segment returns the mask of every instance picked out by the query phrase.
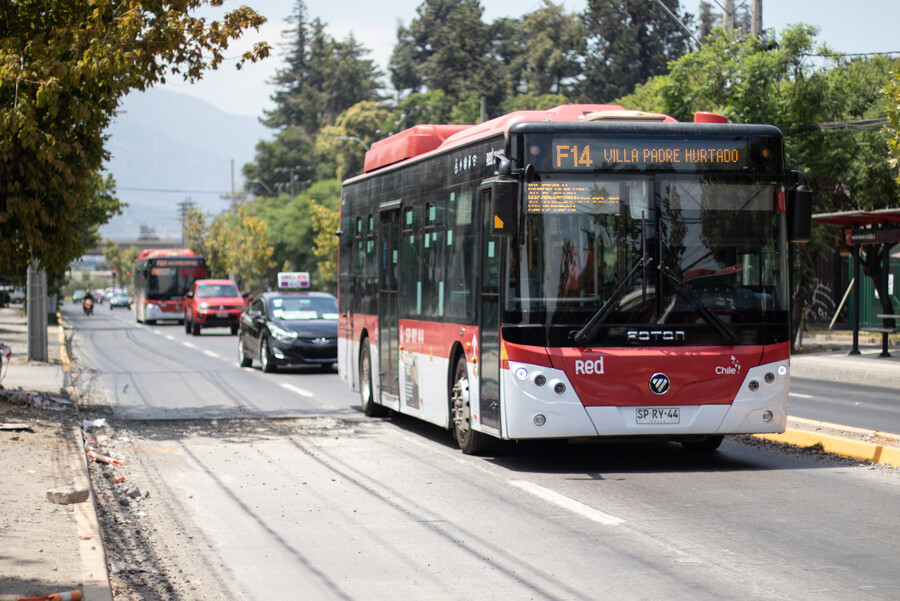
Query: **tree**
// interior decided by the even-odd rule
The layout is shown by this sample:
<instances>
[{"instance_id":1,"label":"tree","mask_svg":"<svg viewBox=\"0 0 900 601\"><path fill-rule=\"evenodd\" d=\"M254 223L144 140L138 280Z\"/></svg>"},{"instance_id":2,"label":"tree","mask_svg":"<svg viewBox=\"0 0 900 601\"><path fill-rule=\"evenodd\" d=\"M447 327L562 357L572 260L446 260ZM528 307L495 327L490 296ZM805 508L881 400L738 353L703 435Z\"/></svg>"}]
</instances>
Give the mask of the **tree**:
<instances>
[{"instance_id":1,"label":"tree","mask_svg":"<svg viewBox=\"0 0 900 601\"><path fill-rule=\"evenodd\" d=\"M586 49L586 32L582 22L577 15L567 13L561 4L557 6L549 0L543 0L542 8L525 15L522 22L522 29L525 39L525 45L523 77L526 94L538 96L546 94L566 95L582 71L579 61Z\"/></svg>"},{"instance_id":2,"label":"tree","mask_svg":"<svg viewBox=\"0 0 900 601\"><path fill-rule=\"evenodd\" d=\"M324 127L319 133L315 146L318 167L317 176L319 180L328 179L343 180L354 175L360 174L363 170L365 153L372 143L386 136L389 126L396 122L395 113L385 108L381 108L374 101L364 101L357 104L343 112L337 119L334 125Z\"/></svg>"},{"instance_id":3,"label":"tree","mask_svg":"<svg viewBox=\"0 0 900 601\"><path fill-rule=\"evenodd\" d=\"M314 251L317 232L313 220L311 203L323 206L333 211L337 211L340 204L340 180L324 180L313 184L291 199L283 195L279 199L263 197L247 203L244 207L247 213L259 218L267 224L267 234L269 243L274 249L273 255L281 262L289 264L292 270L315 272L318 261ZM266 277L275 278L274 268L268 272ZM325 232L327 236L333 236L335 228ZM328 282L314 281L314 285L321 286Z\"/></svg>"},{"instance_id":4,"label":"tree","mask_svg":"<svg viewBox=\"0 0 900 601\"><path fill-rule=\"evenodd\" d=\"M35 258L47 272L58 272L85 251L86 230L105 222L121 208L104 181L97 176L108 155L104 147L104 133L123 95L134 89L143 90L171 75L190 81L200 79L205 70L219 67L229 44L248 28L258 28L266 20L245 5L225 15L221 21L208 21L190 14L196 9L219 0L186 0L175 4L105 0L75 3L59 0L22 0L0 4L0 218L0 270L23 269ZM263 42L244 55L238 65L265 57L270 49Z\"/></svg>"},{"instance_id":5,"label":"tree","mask_svg":"<svg viewBox=\"0 0 900 601\"><path fill-rule=\"evenodd\" d=\"M315 234L313 250L315 256L321 258L317 265L317 276L323 284L323 288L332 292L336 291L338 271L338 261L339 239L334 233L338 231L340 214L339 210L333 210L314 201L310 201L309 206L312 217L312 223Z\"/></svg>"},{"instance_id":6,"label":"tree","mask_svg":"<svg viewBox=\"0 0 900 601\"><path fill-rule=\"evenodd\" d=\"M194 205L190 204L186 209L183 216L182 227L182 234L185 246L191 250L202 256L206 255L205 237L208 231L206 223L209 216Z\"/></svg>"},{"instance_id":7,"label":"tree","mask_svg":"<svg viewBox=\"0 0 900 601\"><path fill-rule=\"evenodd\" d=\"M636 85L655 75L666 73L668 62L678 58L690 50L691 38L671 16L652 0L621 0L617 2L606 0L588 0L583 18L588 37L588 51L584 60L583 79L579 87L579 97L586 102L604 103L632 92ZM678 0L663 0L666 6L689 26L693 17L680 11Z\"/></svg>"},{"instance_id":8,"label":"tree","mask_svg":"<svg viewBox=\"0 0 900 601\"><path fill-rule=\"evenodd\" d=\"M400 93L409 92L441 90L455 100L474 90L480 95L495 96L501 89L495 77L495 65L489 60L491 39L489 28L482 20L483 8L478 0L425 0L417 9L417 16L407 28L398 27L398 43L389 65L392 81Z\"/></svg>"},{"instance_id":9,"label":"tree","mask_svg":"<svg viewBox=\"0 0 900 601\"><path fill-rule=\"evenodd\" d=\"M889 146L892 157L890 160L890 166L896 171L900 163L900 65L893 72L891 78L884 87L884 92L886 104L886 112L889 124L886 130L889 142ZM900 184L900 175L897 175L896 179Z\"/></svg>"},{"instance_id":10,"label":"tree","mask_svg":"<svg viewBox=\"0 0 900 601\"><path fill-rule=\"evenodd\" d=\"M209 230L204 240L207 253L206 258L213 274L220 276L234 276L241 287L246 287L251 282L257 282L266 276L275 265L273 258L274 250L269 241L266 222L250 213L242 206L235 212L222 213L216 216L210 225Z\"/></svg>"},{"instance_id":11,"label":"tree","mask_svg":"<svg viewBox=\"0 0 900 601\"><path fill-rule=\"evenodd\" d=\"M133 277L131 270L138 253L137 247L133 245L123 249L114 240L108 239L104 242L103 249L103 254L107 264L116 273L115 284L117 288L123 288L127 289L133 287Z\"/></svg>"},{"instance_id":12,"label":"tree","mask_svg":"<svg viewBox=\"0 0 900 601\"><path fill-rule=\"evenodd\" d=\"M296 23L284 33L288 43L285 67L278 71L272 82L277 86L273 99L276 105L261 122L277 131L274 141L263 141L258 144L255 162L245 165L242 170L249 183L249 189L256 195L290 186L295 181L303 182L316 179L315 142L322 128L334 125L340 114L360 102L380 100L380 70L368 56L369 51L350 35L345 41L337 41L326 32L326 26L319 18L307 23L305 3L298 0L291 18Z\"/></svg>"}]
</instances>

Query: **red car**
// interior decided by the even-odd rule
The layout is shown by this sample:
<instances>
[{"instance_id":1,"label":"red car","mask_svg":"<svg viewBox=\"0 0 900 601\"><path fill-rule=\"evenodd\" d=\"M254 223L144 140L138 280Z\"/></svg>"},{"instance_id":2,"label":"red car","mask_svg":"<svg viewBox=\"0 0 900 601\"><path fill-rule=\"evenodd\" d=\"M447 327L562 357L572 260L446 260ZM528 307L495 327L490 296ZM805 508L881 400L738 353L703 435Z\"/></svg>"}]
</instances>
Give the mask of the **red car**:
<instances>
[{"instance_id":1,"label":"red car","mask_svg":"<svg viewBox=\"0 0 900 601\"><path fill-rule=\"evenodd\" d=\"M237 334L239 326L240 317L246 307L246 303L234 281L227 280L201 279L195 281L189 291L184 298L184 317L185 331L195 336L200 334L201 328L214 327L229 327L233 336Z\"/></svg>"}]
</instances>

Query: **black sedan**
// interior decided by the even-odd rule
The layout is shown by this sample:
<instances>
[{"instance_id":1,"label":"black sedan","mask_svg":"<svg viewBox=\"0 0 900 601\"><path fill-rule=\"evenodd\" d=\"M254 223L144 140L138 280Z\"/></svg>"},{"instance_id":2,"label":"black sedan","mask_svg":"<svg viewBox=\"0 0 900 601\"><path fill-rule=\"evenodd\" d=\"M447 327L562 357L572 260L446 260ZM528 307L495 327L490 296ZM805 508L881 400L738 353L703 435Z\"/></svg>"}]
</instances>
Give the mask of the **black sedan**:
<instances>
[{"instance_id":1,"label":"black sedan","mask_svg":"<svg viewBox=\"0 0 900 601\"><path fill-rule=\"evenodd\" d=\"M337 299L329 293L305 291L275 291L263 293L254 300L240 318L238 345L239 364L243 367L248 367L257 359L263 372L274 372L278 366L293 365L315 365L331 369L337 362L337 341L338 319Z\"/></svg>"}]
</instances>

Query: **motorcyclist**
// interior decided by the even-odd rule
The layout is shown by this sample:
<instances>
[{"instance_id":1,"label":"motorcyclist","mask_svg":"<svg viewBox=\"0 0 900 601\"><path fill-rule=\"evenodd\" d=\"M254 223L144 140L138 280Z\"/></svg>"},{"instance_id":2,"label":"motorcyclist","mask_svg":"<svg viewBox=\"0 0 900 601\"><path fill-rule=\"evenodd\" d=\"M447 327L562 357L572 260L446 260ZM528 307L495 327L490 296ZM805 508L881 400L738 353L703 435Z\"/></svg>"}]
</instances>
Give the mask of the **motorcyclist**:
<instances>
[{"instance_id":1,"label":"motorcyclist","mask_svg":"<svg viewBox=\"0 0 900 601\"><path fill-rule=\"evenodd\" d=\"M83 299L83 310L85 315L91 315L93 310L94 298L92 293L90 290L86 290Z\"/></svg>"}]
</instances>

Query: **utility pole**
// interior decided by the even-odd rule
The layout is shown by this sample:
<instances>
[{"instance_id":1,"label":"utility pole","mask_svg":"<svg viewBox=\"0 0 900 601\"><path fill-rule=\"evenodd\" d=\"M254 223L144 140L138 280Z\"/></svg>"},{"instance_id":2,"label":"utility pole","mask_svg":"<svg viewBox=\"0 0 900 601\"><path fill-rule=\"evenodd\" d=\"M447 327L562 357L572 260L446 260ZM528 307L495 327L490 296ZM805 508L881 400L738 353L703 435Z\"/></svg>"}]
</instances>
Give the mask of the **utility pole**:
<instances>
[{"instance_id":1,"label":"utility pole","mask_svg":"<svg viewBox=\"0 0 900 601\"><path fill-rule=\"evenodd\" d=\"M734 30L735 24L735 11L734 0L725 0L724 7L723 22L725 29L730 31Z\"/></svg>"},{"instance_id":2,"label":"utility pole","mask_svg":"<svg viewBox=\"0 0 900 601\"><path fill-rule=\"evenodd\" d=\"M47 330L48 326L47 309L47 277L45 271L39 269L38 262L35 258L30 264L27 273L27 284L26 288L27 296L27 356L28 360L48 362L48 341Z\"/></svg>"},{"instance_id":3,"label":"utility pole","mask_svg":"<svg viewBox=\"0 0 900 601\"><path fill-rule=\"evenodd\" d=\"M184 248L185 244L185 228L188 212L194 208L195 206L190 197L187 197L182 203L178 203L179 211L179 216L181 224L181 247Z\"/></svg>"},{"instance_id":4,"label":"utility pole","mask_svg":"<svg viewBox=\"0 0 900 601\"><path fill-rule=\"evenodd\" d=\"M752 7L752 14L751 31L752 35L758 38L762 35L763 28L762 27L762 0L753 0Z\"/></svg>"}]
</instances>

